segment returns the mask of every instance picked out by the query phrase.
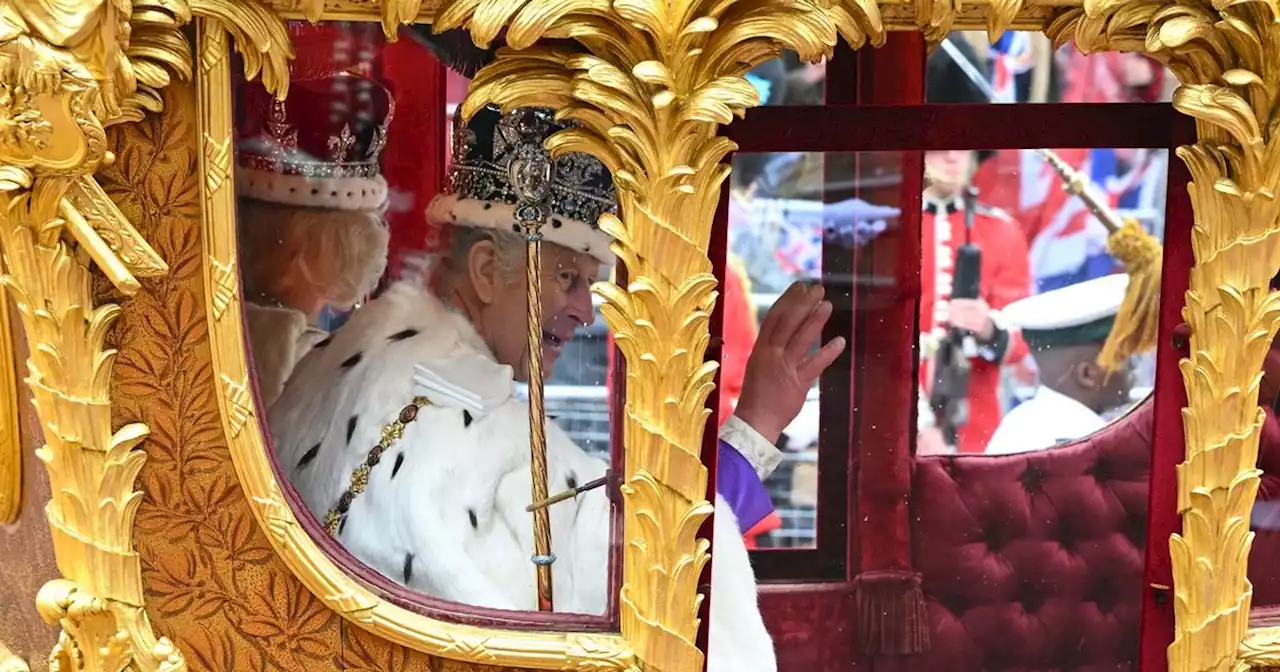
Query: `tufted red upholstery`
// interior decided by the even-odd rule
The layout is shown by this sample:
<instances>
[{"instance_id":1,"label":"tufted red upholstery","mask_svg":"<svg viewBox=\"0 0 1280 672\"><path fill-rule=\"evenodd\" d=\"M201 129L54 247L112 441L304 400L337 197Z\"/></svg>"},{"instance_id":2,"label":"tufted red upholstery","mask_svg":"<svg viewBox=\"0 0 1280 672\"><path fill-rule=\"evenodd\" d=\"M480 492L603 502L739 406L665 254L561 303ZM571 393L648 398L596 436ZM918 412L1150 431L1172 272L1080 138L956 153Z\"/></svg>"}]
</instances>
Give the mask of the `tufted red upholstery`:
<instances>
[{"instance_id":1,"label":"tufted red upholstery","mask_svg":"<svg viewBox=\"0 0 1280 672\"><path fill-rule=\"evenodd\" d=\"M931 650L912 663L912 669L960 672L997 672L1001 670L1111 670L1136 668L1139 645L1144 540L1147 515L1153 405L1149 399L1128 415L1097 434L1069 446L1019 455L924 457L917 459L912 484L914 568L922 574L932 642Z\"/></svg>"}]
</instances>

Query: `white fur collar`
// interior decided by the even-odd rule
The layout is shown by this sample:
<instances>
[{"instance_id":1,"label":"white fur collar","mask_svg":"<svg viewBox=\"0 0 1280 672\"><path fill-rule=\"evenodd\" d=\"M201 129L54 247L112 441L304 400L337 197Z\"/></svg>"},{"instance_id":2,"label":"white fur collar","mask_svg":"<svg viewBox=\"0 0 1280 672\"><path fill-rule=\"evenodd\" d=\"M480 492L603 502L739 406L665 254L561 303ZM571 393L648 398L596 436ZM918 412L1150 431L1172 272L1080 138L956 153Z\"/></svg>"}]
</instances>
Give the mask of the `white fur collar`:
<instances>
[{"instance_id":1,"label":"white fur collar","mask_svg":"<svg viewBox=\"0 0 1280 672\"><path fill-rule=\"evenodd\" d=\"M337 338L349 343L386 338L389 333L397 333L407 329L418 329L421 335L429 336L428 342L452 349L460 346L471 349L490 358L494 357L489 347L467 317L431 292L424 282L417 278L407 278L395 282L380 296L354 313L351 320L339 330ZM432 348L425 353L418 343L414 349L421 355L437 355L445 352ZM419 335L415 335L414 341L422 341Z\"/></svg>"}]
</instances>

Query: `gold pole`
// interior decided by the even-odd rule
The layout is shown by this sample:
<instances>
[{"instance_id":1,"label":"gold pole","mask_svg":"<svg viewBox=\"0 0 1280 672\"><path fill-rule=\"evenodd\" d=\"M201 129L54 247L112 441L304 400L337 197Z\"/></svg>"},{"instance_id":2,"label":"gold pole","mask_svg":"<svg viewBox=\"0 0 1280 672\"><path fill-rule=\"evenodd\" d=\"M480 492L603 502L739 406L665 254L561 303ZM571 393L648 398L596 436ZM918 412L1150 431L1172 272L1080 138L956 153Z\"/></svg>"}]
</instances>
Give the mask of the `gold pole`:
<instances>
[{"instance_id":1,"label":"gold pole","mask_svg":"<svg viewBox=\"0 0 1280 672\"><path fill-rule=\"evenodd\" d=\"M1072 195L1080 198L1093 216L1106 227L1110 234L1114 234L1122 228L1124 223L1121 217L1100 199L1096 191L1090 188L1092 181L1081 172L1075 170L1055 153L1047 149L1034 150L1053 167L1063 182L1063 190Z\"/></svg>"},{"instance_id":2,"label":"gold pole","mask_svg":"<svg viewBox=\"0 0 1280 672\"><path fill-rule=\"evenodd\" d=\"M520 197L515 214L527 240L526 255L527 346L529 350L529 405L532 488L532 500L537 503L548 499L548 484L545 427L545 408L543 382L542 331L542 315L540 295L541 228L545 219L542 201L550 180L550 162L545 163L533 170L526 159L511 161L508 178ZM551 551L551 534L548 508L541 507L534 510L534 554L531 559L537 571L538 610L553 611L552 568L555 558Z\"/></svg>"}]
</instances>

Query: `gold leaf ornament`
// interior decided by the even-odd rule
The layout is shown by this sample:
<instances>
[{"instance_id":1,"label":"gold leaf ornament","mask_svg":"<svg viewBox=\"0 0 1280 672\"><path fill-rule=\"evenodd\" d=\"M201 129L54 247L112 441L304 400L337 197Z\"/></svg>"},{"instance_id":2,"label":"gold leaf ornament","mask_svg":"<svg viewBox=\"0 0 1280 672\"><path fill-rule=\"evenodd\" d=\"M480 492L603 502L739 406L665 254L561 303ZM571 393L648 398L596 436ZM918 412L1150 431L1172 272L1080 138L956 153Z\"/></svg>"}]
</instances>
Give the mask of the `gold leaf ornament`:
<instances>
[{"instance_id":1,"label":"gold leaf ornament","mask_svg":"<svg viewBox=\"0 0 1280 672\"><path fill-rule=\"evenodd\" d=\"M282 100L287 97L289 81L288 62L296 56L285 22L273 11L255 0L228 2L224 0L190 0L192 12L196 15L216 20L232 35L234 44L244 63L245 77L251 80L260 76L263 86Z\"/></svg>"}]
</instances>

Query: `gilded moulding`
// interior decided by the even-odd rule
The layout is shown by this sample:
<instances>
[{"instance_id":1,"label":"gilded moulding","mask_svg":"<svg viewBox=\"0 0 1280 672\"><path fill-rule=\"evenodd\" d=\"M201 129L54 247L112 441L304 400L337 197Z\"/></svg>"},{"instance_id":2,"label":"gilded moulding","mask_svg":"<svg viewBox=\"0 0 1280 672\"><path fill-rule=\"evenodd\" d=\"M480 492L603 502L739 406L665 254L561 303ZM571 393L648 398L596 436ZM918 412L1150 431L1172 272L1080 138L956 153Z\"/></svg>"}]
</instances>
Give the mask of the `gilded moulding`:
<instances>
[{"instance_id":1,"label":"gilded moulding","mask_svg":"<svg viewBox=\"0 0 1280 672\"><path fill-rule=\"evenodd\" d=\"M1063 9L1083 7L1083 0L1023 0L1018 2L983 0L961 2L957 0L879 0L856 3L879 11L884 31L925 31L932 40L952 30L998 30L1041 31L1047 27ZM445 3L438 0L267 0L267 4L281 16L289 19L326 20L381 20L390 35L400 25L407 23L433 23Z\"/></svg>"},{"instance_id":2,"label":"gilded moulding","mask_svg":"<svg viewBox=\"0 0 1280 672\"><path fill-rule=\"evenodd\" d=\"M1175 598L1175 637L1167 655L1173 672L1261 668L1280 660L1280 639L1273 629L1248 632L1252 590L1246 571L1253 536L1248 524L1259 484L1258 449L1264 412L1257 404L1262 363L1280 326L1280 292L1270 291L1270 280L1280 269L1280 137L1273 122L1280 71L1280 9L1274 3L1183 2L1179 3L1101 0L1064 13L1047 31L1057 44L1073 38L1082 50L1106 48L1143 51L1167 63L1183 84L1174 95L1174 107L1196 119L1199 142L1177 149L1191 172L1190 192L1195 218L1191 241L1194 257L1183 315L1190 328L1190 356L1179 362L1189 403L1183 410L1186 460L1178 466L1178 506L1183 529L1170 538Z\"/></svg>"},{"instance_id":3,"label":"gilded moulding","mask_svg":"<svg viewBox=\"0 0 1280 672\"><path fill-rule=\"evenodd\" d=\"M20 657L13 653L0 641L0 672L31 672L28 664Z\"/></svg>"},{"instance_id":4,"label":"gilded moulding","mask_svg":"<svg viewBox=\"0 0 1280 672\"><path fill-rule=\"evenodd\" d=\"M95 263L123 294L139 288L137 277L164 273L164 263L102 195L91 173L114 158L106 149L103 125L132 119L155 107L154 93L174 73L181 76L186 43L180 31L184 6L140 1L133 5L143 16L131 27L118 4L88 1L72 3L24 3L20 14L11 9L0 14L0 216L0 243L5 257L3 282L22 321L29 352L26 377L46 443L35 452L51 479L51 498L45 508L61 578L43 585L35 603L45 621L63 628L49 661L60 670L184 670L184 660L167 640L154 636L143 606L140 565L132 543L134 515L141 495L133 486L146 454L135 449L148 434L147 426L134 423L112 431L109 398L114 352L104 347L104 337L121 309L115 305L93 306L89 263Z\"/></svg>"},{"instance_id":5,"label":"gilded moulding","mask_svg":"<svg viewBox=\"0 0 1280 672\"><path fill-rule=\"evenodd\" d=\"M0 291L0 524L9 524L16 520L21 509L22 477L22 449L18 410L19 404L13 335L10 317L10 303L6 293Z\"/></svg>"},{"instance_id":6,"label":"gilded moulding","mask_svg":"<svg viewBox=\"0 0 1280 672\"><path fill-rule=\"evenodd\" d=\"M222 419L234 466L254 514L281 558L304 584L329 607L359 627L401 645L455 660L515 667L563 670L635 670L640 669L629 644L617 635L590 633L531 633L482 628L444 622L418 614L385 601L351 577L323 553L299 523L280 490L266 452L262 423L255 408L244 339L236 263L235 193L233 171L230 52L232 42L222 21L201 18L197 24L199 70L197 80L201 151L200 155L206 296L213 361L219 385Z\"/></svg>"}]
</instances>

